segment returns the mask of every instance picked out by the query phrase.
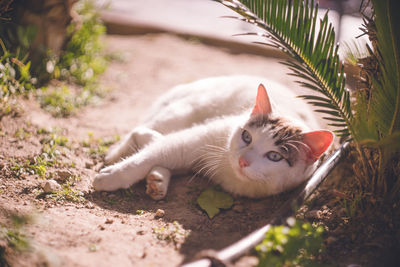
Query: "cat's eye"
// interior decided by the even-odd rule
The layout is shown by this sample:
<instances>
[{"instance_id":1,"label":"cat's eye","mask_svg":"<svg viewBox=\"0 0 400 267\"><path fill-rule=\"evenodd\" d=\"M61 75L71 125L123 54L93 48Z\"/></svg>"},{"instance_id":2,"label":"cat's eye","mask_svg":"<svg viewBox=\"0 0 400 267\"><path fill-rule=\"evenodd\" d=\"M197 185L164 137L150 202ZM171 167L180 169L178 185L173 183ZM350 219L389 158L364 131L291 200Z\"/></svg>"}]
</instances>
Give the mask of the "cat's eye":
<instances>
[{"instance_id":1,"label":"cat's eye","mask_svg":"<svg viewBox=\"0 0 400 267\"><path fill-rule=\"evenodd\" d=\"M250 144L252 142L252 138L250 134L247 130L243 130L242 133L242 139L246 144Z\"/></svg>"},{"instance_id":2,"label":"cat's eye","mask_svg":"<svg viewBox=\"0 0 400 267\"><path fill-rule=\"evenodd\" d=\"M268 159L274 162L277 162L283 159L283 156L279 153L275 151L270 151L265 154L265 155Z\"/></svg>"}]
</instances>

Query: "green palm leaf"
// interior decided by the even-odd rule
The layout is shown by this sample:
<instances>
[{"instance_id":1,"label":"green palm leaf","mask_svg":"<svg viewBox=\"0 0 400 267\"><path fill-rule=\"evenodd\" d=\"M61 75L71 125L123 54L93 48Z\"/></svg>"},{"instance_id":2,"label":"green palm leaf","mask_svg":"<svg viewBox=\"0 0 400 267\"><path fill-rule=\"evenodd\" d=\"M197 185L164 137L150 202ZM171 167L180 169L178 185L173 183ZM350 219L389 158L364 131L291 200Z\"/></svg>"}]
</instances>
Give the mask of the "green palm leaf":
<instances>
[{"instance_id":1,"label":"green palm leaf","mask_svg":"<svg viewBox=\"0 0 400 267\"><path fill-rule=\"evenodd\" d=\"M373 0L373 4L375 15L376 34L377 42L377 62L379 66L379 72L372 76L373 91L371 97L369 115L369 119L372 123L374 128L372 130L378 131L376 141L390 135L397 131L400 131L400 26L400 20L398 14L398 5L396 1L390 0L379 1Z\"/></svg>"},{"instance_id":2,"label":"green palm leaf","mask_svg":"<svg viewBox=\"0 0 400 267\"><path fill-rule=\"evenodd\" d=\"M236 0L216 0L241 15L240 19L253 24L262 29L264 33L247 33L256 34L267 38L269 42L264 44L280 49L291 56L295 60L283 62L292 70L291 74L301 78L300 84L305 87L318 92L323 96L304 95L300 96L319 109L315 111L330 115L327 119L331 121L331 125L338 128L336 134L342 136L354 135L352 124L352 116L350 104L350 95L345 86L344 66L339 60L338 47L335 43L335 34L332 24L328 23L328 17L327 12L320 23L317 31L317 17L318 5L314 5L314 1L304 0L244 0L240 2Z\"/></svg>"}]
</instances>

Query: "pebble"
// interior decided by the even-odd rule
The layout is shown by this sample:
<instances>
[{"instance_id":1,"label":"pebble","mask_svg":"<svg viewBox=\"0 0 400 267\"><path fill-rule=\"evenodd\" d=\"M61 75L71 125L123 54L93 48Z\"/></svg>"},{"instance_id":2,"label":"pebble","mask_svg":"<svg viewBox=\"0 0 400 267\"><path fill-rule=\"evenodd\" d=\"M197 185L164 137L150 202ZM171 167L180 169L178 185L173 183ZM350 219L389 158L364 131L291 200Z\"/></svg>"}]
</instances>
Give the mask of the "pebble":
<instances>
[{"instance_id":1,"label":"pebble","mask_svg":"<svg viewBox=\"0 0 400 267\"><path fill-rule=\"evenodd\" d=\"M89 202L90 203L88 203L84 206L89 209L94 209L94 205L93 204Z\"/></svg>"},{"instance_id":2,"label":"pebble","mask_svg":"<svg viewBox=\"0 0 400 267\"><path fill-rule=\"evenodd\" d=\"M157 218L161 218L164 217L165 213L165 211L161 209L157 209L156 213L155 214L156 219Z\"/></svg>"},{"instance_id":3,"label":"pebble","mask_svg":"<svg viewBox=\"0 0 400 267\"><path fill-rule=\"evenodd\" d=\"M91 162L86 162L85 164L85 168L90 169L93 167L93 163Z\"/></svg>"},{"instance_id":4,"label":"pebble","mask_svg":"<svg viewBox=\"0 0 400 267\"><path fill-rule=\"evenodd\" d=\"M73 177L73 173L71 171L67 170L60 170L56 172L58 179L59 180L64 181L68 180L72 175Z\"/></svg>"},{"instance_id":5,"label":"pebble","mask_svg":"<svg viewBox=\"0 0 400 267\"><path fill-rule=\"evenodd\" d=\"M105 227L102 225L100 225L98 226L101 231L105 230Z\"/></svg>"},{"instance_id":6,"label":"pebble","mask_svg":"<svg viewBox=\"0 0 400 267\"><path fill-rule=\"evenodd\" d=\"M61 186L54 180L46 180L42 185L42 187L45 193L53 193L57 191L61 190Z\"/></svg>"},{"instance_id":7,"label":"pebble","mask_svg":"<svg viewBox=\"0 0 400 267\"><path fill-rule=\"evenodd\" d=\"M244 206L242 205L236 205L233 207L233 211L240 213L244 211Z\"/></svg>"},{"instance_id":8,"label":"pebble","mask_svg":"<svg viewBox=\"0 0 400 267\"><path fill-rule=\"evenodd\" d=\"M105 224L111 224L115 221L112 219L111 219L107 218L105 222Z\"/></svg>"},{"instance_id":9,"label":"pebble","mask_svg":"<svg viewBox=\"0 0 400 267\"><path fill-rule=\"evenodd\" d=\"M145 231L144 230L140 230L135 233L138 235L144 235L145 233Z\"/></svg>"}]
</instances>

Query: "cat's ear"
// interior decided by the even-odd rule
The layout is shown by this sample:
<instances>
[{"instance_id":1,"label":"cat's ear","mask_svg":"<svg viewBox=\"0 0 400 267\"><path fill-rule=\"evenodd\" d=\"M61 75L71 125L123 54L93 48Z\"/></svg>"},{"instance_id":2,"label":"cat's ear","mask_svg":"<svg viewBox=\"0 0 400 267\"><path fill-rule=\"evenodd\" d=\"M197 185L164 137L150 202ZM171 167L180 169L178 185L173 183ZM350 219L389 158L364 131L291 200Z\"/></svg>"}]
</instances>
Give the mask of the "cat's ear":
<instances>
[{"instance_id":1,"label":"cat's ear","mask_svg":"<svg viewBox=\"0 0 400 267\"><path fill-rule=\"evenodd\" d=\"M251 115L267 114L271 113L272 109L271 110L271 105L267 92L265 88L261 83L258 88L257 96L256 99L256 103L252 111Z\"/></svg>"},{"instance_id":2,"label":"cat's ear","mask_svg":"<svg viewBox=\"0 0 400 267\"><path fill-rule=\"evenodd\" d=\"M333 140L333 135L330 131L320 130L319 131L315 131L304 133L303 140L302 140L307 146L311 150L307 151L307 161L311 162L312 163L319 159L322 154L328 149L331 144Z\"/></svg>"}]
</instances>

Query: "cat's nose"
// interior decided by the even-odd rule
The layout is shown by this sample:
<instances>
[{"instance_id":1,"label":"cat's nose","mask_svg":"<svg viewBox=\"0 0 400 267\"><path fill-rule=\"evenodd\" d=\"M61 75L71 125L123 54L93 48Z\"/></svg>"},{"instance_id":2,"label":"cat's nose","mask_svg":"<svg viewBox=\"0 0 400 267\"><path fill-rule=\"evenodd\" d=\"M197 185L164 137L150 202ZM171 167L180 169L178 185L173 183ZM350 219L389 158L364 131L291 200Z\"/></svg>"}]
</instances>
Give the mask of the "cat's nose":
<instances>
[{"instance_id":1,"label":"cat's nose","mask_svg":"<svg viewBox=\"0 0 400 267\"><path fill-rule=\"evenodd\" d=\"M242 168L246 167L250 165L250 163L241 157L239 157L239 166Z\"/></svg>"}]
</instances>

